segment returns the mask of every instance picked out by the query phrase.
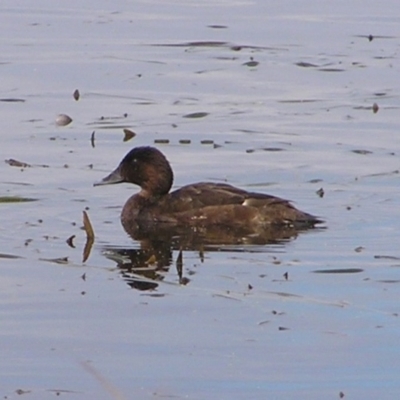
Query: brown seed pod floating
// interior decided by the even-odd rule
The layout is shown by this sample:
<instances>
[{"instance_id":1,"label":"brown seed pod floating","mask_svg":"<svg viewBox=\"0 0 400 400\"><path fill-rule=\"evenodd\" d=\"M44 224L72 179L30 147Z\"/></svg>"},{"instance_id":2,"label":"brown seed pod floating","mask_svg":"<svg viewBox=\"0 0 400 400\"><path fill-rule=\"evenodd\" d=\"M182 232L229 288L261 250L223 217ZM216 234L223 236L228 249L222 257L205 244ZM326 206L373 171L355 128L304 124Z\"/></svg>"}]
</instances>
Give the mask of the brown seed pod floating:
<instances>
[{"instance_id":1,"label":"brown seed pod floating","mask_svg":"<svg viewBox=\"0 0 400 400\"><path fill-rule=\"evenodd\" d=\"M136 133L132 131L129 129L123 129L124 134L124 138L123 141L126 142L130 140L137 135L136 134Z\"/></svg>"},{"instance_id":2,"label":"brown seed pod floating","mask_svg":"<svg viewBox=\"0 0 400 400\"><path fill-rule=\"evenodd\" d=\"M56 118L56 125L60 126L64 126L68 125L72 122L72 118L65 114L59 114Z\"/></svg>"}]
</instances>

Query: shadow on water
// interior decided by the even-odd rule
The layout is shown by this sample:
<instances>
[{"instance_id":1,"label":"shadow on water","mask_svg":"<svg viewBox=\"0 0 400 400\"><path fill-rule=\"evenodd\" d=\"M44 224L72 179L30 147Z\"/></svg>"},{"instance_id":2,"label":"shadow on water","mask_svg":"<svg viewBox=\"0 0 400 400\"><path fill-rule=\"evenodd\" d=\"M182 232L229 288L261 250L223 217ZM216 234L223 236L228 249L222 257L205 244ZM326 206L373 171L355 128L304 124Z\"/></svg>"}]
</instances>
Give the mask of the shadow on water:
<instances>
[{"instance_id":1,"label":"shadow on water","mask_svg":"<svg viewBox=\"0 0 400 400\"><path fill-rule=\"evenodd\" d=\"M142 291L150 291L156 289L171 267L175 266L179 284L187 285L191 280L183 275L183 267L184 259L183 255L185 251L198 253L199 262L204 263L206 253L218 252L249 253L260 252L273 253L277 251L276 246L283 246L296 238L298 234L307 230L320 231L325 228L296 229L288 226L271 227L258 234L243 236L238 231L233 232L219 227L211 227L200 229L163 229L159 227L157 232L152 231L134 230L128 232L140 247L124 248L110 245L102 247L102 252L105 257L115 262L122 277L130 287ZM174 263L173 254L175 250L179 252Z\"/></svg>"}]
</instances>

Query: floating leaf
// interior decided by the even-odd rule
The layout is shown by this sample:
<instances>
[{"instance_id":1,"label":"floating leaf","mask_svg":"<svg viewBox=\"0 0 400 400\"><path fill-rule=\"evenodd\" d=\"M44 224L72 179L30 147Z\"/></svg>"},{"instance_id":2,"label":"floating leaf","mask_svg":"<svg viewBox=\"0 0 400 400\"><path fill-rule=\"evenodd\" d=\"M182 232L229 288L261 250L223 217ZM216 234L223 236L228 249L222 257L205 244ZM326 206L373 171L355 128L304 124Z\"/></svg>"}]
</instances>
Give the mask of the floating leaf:
<instances>
[{"instance_id":1,"label":"floating leaf","mask_svg":"<svg viewBox=\"0 0 400 400\"><path fill-rule=\"evenodd\" d=\"M83 264L89 257L94 241L95 236L93 228L88 215L85 210L84 212L83 210L83 219L84 229L86 233L87 237L85 245L83 252L83 256L82 260Z\"/></svg>"},{"instance_id":2,"label":"floating leaf","mask_svg":"<svg viewBox=\"0 0 400 400\"><path fill-rule=\"evenodd\" d=\"M123 141L126 142L130 140L131 139L136 136L136 132L135 134L134 132L130 130L125 128L124 130L123 128L124 136L125 134Z\"/></svg>"},{"instance_id":3,"label":"floating leaf","mask_svg":"<svg viewBox=\"0 0 400 400\"><path fill-rule=\"evenodd\" d=\"M267 148L262 148L263 151L275 152L284 151L285 149L277 147L265 147Z\"/></svg>"},{"instance_id":4,"label":"floating leaf","mask_svg":"<svg viewBox=\"0 0 400 400\"><path fill-rule=\"evenodd\" d=\"M91 252L92 247L94 243L94 239L88 238L87 238L83 252L82 263L85 263L89 257Z\"/></svg>"},{"instance_id":5,"label":"floating leaf","mask_svg":"<svg viewBox=\"0 0 400 400\"><path fill-rule=\"evenodd\" d=\"M65 114L59 114L56 118L56 125L61 126L65 126L71 123L72 122L72 118Z\"/></svg>"},{"instance_id":6,"label":"floating leaf","mask_svg":"<svg viewBox=\"0 0 400 400\"><path fill-rule=\"evenodd\" d=\"M90 239L94 240L95 237L93 228L88 215L86 211L83 211L83 219L84 229L86 233L88 239Z\"/></svg>"},{"instance_id":7,"label":"floating leaf","mask_svg":"<svg viewBox=\"0 0 400 400\"><path fill-rule=\"evenodd\" d=\"M379 107L377 103L374 103L372 107L373 113L377 113L379 109Z\"/></svg>"}]
</instances>

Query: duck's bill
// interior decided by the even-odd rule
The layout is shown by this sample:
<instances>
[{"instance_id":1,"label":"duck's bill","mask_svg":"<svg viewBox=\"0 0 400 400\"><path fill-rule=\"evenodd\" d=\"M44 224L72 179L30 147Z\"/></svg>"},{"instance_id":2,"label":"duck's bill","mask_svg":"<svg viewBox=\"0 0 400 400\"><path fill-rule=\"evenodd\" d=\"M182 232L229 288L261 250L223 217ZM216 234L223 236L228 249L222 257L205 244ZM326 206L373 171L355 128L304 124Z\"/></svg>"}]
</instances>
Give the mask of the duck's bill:
<instances>
[{"instance_id":1,"label":"duck's bill","mask_svg":"<svg viewBox=\"0 0 400 400\"><path fill-rule=\"evenodd\" d=\"M95 186L106 185L111 184L115 184L124 182L124 180L120 174L119 169L117 169L100 181L93 184Z\"/></svg>"}]
</instances>

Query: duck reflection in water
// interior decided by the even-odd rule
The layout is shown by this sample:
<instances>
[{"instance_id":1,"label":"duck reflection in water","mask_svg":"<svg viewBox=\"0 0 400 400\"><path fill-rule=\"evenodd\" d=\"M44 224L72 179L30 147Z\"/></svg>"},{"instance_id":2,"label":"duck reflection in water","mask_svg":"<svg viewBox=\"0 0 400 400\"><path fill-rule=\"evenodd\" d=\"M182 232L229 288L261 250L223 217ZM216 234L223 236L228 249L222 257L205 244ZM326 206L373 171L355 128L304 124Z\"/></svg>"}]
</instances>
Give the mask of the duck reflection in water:
<instances>
[{"instance_id":1,"label":"duck reflection in water","mask_svg":"<svg viewBox=\"0 0 400 400\"><path fill-rule=\"evenodd\" d=\"M168 268L172 260L172 250L193 250L206 251L219 250L227 245L261 245L279 243L295 238L299 232L313 228L324 221L312 215L299 210L287 200L266 194L246 191L224 183L202 182L188 185L170 193L173 181L172 169L166 157L154 147L138 147L131 150L113 172L95 185L105 185L125 182L137 184L142 189L127 200L121 214L121 222L126 232L135 240L140 241L141 250L125 250L124 264L119 266L126 271L130 258L131 269L137 272L140 267L141 275L150 274L148 284L149 288L153 288L151 284L160 277L156 274ZM150 261L155 261L156 268L151 274L149 269L144 267L151 265Z\"/></svg>"}]
</instances>

